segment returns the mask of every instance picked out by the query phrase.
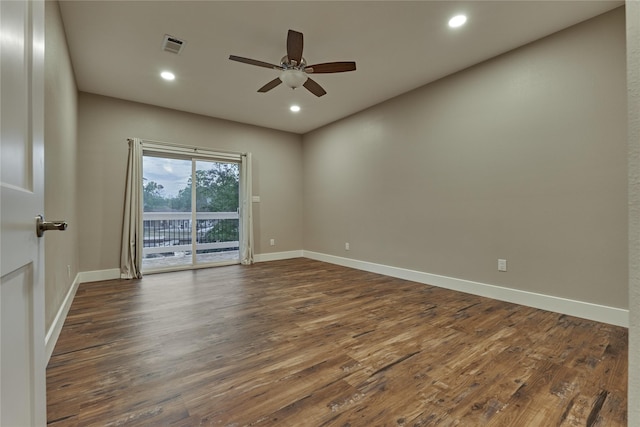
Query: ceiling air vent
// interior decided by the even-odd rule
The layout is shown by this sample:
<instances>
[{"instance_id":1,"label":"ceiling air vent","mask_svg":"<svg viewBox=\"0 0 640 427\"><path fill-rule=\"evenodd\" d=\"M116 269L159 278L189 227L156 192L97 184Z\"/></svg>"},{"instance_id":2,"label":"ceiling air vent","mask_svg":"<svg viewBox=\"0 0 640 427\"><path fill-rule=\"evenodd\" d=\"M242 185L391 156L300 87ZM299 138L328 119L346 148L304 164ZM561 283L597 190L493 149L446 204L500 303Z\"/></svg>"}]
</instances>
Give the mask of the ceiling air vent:
<instances>
[{"instance_id":1,"label":"ceiling air vent","mask_svg":"<svg viewBox=\"0 0 640 427\"><path fill-rule=\"evenodd\" d=\"M179 54L186 43L185 41L169 35L165 34L162 47L163 50L169 52Z\"/></svg>"}]
</instances>

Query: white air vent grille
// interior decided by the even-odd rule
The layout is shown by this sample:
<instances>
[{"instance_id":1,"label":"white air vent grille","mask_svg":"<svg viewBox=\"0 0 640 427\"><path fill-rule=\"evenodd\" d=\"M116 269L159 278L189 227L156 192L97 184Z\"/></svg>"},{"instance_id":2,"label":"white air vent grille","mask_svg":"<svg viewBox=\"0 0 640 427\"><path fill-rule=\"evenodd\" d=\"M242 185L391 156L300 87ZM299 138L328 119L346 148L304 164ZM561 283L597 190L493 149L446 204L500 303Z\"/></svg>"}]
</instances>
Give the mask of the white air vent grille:
<instances>
[{"instance_id":1,"label":"white air vent grille","mask_svg":"<svg viewBox=\"0 0 640 427\"><path fill-rule=\"evenodd\" d=\"M186 42L170 35L165 34L162 47L163 50L172 53L179 54L183 48Z\"/></svg>"}]
</instances>

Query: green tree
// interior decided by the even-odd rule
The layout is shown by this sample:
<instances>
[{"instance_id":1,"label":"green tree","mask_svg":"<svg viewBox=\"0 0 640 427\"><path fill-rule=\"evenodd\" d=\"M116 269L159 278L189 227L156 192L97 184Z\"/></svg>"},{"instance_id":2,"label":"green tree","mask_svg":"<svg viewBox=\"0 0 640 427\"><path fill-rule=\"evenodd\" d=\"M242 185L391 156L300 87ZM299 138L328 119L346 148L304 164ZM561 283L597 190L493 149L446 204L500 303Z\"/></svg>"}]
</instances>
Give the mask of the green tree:
<instances>
[{"instance_id":1,"label":"green tree","mask_svg":"<svg viewBox=\"0 0 640 427\"><path fill-rule=\"evenodd\" d=\"M206 170L198 169L195 174L196 192L196 212L236 212L239 206L239 169L237 164L219 163L213 163L210 169ZM189 178L187 186L179 191L177 196L173 199L171 205L176 209L182 211L187 211L191 210L192 179Z\"/></svg>"},{"instance_id":2,"label":"green tree","mask_svg":"<svg viewBox=\"0 0 640 427\"><path fill-rule=\"evenodd\" d=\"M168 203L168 201L162 194L163 189L164 187L154 181L148 181L143 186L143 194L144 212L152 212L165 211ZM148 180L145 178L143 178L143 182Z\"/></svg>"},{"instance_id":3,"label":"green tree","mask_svg":"<svg viewBox=\"0 0 640 427\"><path fill-rule=\"evenodd\" d=\"M206 233L204 242L215 242L217 241L222 242L235 241L239 239L239 232L238 225L239 221L230 219L224 219L218 221L213 227L213 228Z\"/></svg>"},{"instance_id":4,"label":"green tree","mask_svg":"<svg viewBox=\"0 0 640 427\"><path fill-rule=\"evenodd\" d=\"M171 205L175 211L184 212L191 212L191 178L189 178L187 186L183 189L179 190L177 196L171 199Z\"/></svg>"}]
</instances>

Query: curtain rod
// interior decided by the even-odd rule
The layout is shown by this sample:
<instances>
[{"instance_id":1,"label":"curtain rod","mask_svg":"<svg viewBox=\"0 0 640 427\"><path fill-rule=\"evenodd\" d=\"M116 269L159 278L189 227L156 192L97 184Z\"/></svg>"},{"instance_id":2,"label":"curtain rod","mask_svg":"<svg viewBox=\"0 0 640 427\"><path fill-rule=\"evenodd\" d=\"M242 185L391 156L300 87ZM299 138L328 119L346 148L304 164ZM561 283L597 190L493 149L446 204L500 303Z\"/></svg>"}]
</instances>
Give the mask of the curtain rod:
<instances>
[{"instance_id":1,"label":"curtain rod","mask_svg":"<svg viewBox=\"0 0 640 427\"><path fill-rule=\"evenodd\" d=\"M214 149L203 147L191 146L173 143L162 141L143 139L141 139L143 146L145 142L153 144L162 145L175 148L191 150L197 152L198 150L211 152L225 154L242 155L246 155L246 152L237 152L228 150L224 150ZM129 142L133 141L133 138L127 138L126 141Z\"/></svg>"}]
</instances>

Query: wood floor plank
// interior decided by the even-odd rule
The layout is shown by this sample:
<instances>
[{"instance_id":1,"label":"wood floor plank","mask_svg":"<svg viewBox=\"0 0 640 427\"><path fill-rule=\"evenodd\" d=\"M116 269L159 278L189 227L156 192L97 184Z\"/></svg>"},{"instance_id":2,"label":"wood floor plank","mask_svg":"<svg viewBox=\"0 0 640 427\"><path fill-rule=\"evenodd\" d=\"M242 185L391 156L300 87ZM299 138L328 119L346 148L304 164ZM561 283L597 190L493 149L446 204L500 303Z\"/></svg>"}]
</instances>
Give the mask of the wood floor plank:
<instances>
[{"instance_id":1,"label":"wood floor plank","mask_svg":"<svg viewBox=\"0 0 640 427\"><path fill-rule=\"evenodd\" d=\"M510 426L626 426L628 331L622 328L306 259L291 260L153 275L134 281L116 280L80 285L47 369L48 422L50 426L338 426Z\"/></svg>"}]
</instances>

